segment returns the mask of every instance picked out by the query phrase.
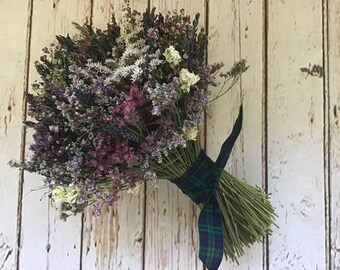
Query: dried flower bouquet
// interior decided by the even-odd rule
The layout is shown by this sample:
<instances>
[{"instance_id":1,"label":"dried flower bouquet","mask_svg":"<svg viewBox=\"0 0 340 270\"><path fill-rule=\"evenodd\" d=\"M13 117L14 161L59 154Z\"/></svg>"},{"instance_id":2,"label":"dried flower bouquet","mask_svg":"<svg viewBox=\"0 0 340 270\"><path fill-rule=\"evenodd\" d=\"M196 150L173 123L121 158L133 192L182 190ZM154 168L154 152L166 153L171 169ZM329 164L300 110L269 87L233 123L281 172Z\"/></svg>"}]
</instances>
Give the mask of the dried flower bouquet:
<instances>
[{"instance_id":1,"label":"dried flower bouquet","mask_svg":"<svg viewBox=\"0 0 340 270\"><path fill-rule=\"evenodd\" d=\"M211 161L202 150L198 136L204 110L209 101L210 93L207 87L221 87L215 99L223 95L232 87L247 68L244 59L234 65L230 71L220 75L225 79L222 88L216 81L215 77L220 71L222 64L206 65L206 55L207 35L199 27L199 14L192 20L183 13L156 14L155 10L148 10L143 14L133 10L127 5L124 9L123 20L118 24L113 17L106 30L95 29L88 25L78 26L79 34L74 37L57 36L57 42L44 49L44 54L35 65L42 81L33 85L33 93L27 94L30 115L34 120L25 122L26 126L34 129L34 143L29 147L33 155L22 165L25 170L43 175L52 201L61 201L60 208L63 218L72 213L82 212L86 206L92 205L95 214L99 216L102 205L112 205L119 197L119 193L125 190L135 192L141 184L148 182L152 187L157 187L157 179L170 180L178 186L202 208L199 223L200 245L200 257L208 269L217 269L224 252L227 258L235 260L244 253L244 247L261 240L269 232L275 216L274 211L264 192L237 179L223 169L241 127L242 110L236 122L233 133L226 142L216 163Z\"/></svg>"}]
</instances>

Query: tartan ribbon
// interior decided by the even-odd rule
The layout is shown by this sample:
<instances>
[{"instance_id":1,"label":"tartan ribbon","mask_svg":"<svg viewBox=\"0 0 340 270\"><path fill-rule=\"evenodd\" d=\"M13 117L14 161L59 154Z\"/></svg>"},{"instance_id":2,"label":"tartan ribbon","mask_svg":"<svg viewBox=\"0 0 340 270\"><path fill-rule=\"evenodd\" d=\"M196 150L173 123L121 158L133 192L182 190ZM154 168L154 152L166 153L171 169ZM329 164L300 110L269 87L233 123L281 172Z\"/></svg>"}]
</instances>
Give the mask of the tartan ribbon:
<instances>
[{"instance_id":1,"label":"tartan ribbon","mask_svg":"<svg viewBox=\"0 0 340 270\"><path fill-rule=\"evenodd\" d=\"M224 242L223 231L223 225L221 211L215 193L219 182L219 178L226 164L231 152L233 146L241 130L243 114L242 106L241 105L239 114L234 126L231 134L223 144L216 162L212 161L202 149L194 162L183 175L170 181L175 184L188 196L197 204L203 203L203 207L200 213L198 221L199 239L199 257L207 269L212 270L218 269L223 257L223 246Z\"/></svg>"}]
</instances>

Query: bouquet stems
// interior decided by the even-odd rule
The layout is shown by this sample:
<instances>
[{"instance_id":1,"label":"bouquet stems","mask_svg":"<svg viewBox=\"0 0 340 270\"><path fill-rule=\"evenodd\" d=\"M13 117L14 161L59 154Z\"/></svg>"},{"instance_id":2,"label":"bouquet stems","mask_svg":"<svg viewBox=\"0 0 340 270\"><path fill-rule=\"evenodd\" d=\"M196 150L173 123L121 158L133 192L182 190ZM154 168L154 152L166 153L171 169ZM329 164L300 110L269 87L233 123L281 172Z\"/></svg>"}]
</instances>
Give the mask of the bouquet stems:
<instances>
[{"instance_id":1,"label":"bouquet stems","mask_svg":"<svg viewBox=\"0 0 340 270\"><path fill-rule=\"evenodd\" d=\"M224 228L224 252L227 258L229 258L233 261L237 261L237 258L244 254L244 247L248 247L255 242L261 242L266 234L270 234L272 231L270 227L273 223L275 218L275 213L273 208L268 199L268 197L260 188L254 187L237 179L229 173L223 170L219 180L219 186L216 191L216 195L221 211Z\"/></svg>"},{"instance_id":2,"label":"bouquet stems","mask_svg":"<svg viewBox=\"0 0 340 270\"><path fill-rule=\"evenodd\" d=\"M262 242L264 237L272 232L271 227L276 216L267 194L258 187L254 187L246 183L239 180L226 171L222 171L219 180L219 185L215 192L216 197L221 210L224 234L224 251L226 258L237 262L237 259L244 254L244 248L256 242ZM164 159L162 166L152 166L156 171L159 178L168 180L176 178L182 175L193 163L201 150L200 143L191 141L186 149L177 148L169 153ZM201 209L204 205L198 205Z\"/></svg>"}]
</instances>

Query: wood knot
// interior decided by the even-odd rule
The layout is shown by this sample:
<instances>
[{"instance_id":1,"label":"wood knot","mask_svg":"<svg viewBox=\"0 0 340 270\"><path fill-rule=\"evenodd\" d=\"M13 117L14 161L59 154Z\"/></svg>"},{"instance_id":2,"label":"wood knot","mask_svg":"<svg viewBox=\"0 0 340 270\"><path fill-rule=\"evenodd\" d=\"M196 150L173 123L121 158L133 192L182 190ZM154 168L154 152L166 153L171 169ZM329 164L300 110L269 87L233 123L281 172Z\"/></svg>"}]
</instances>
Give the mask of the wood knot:
<instances>
[{"instance_id":1,"label":"wood knot","mask_svg":"<svg viewBox=\"0 0 340 270\"><path fill-rule=\"evenodd\" d=\"M305 73L308 77L308 75L321 78L322 77L323 77L324 72L323 67L319 65L315 65L314 63L313 67L310 62L308 67L302 67L300 68L301 72Z\"/></svg>"}]
</instances>

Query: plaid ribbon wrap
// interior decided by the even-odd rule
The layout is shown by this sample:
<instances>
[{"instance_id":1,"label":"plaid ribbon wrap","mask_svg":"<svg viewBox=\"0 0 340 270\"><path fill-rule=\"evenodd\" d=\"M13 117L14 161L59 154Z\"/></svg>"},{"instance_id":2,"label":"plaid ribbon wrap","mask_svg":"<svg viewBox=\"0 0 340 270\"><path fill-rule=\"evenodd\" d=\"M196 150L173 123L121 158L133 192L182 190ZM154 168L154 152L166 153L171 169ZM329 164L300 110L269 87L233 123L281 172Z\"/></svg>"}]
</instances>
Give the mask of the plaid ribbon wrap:
<instances>
[{"instance_id":1,"label":"plaid ribbon wrap","mask_svg":"<svg viewBox=\"0 0 340 270\"><path fill-rule=\"evenodd\" d=\"M212 270L218 269L223 257L223 245L224 241L223 232L223 226L220 208L215 193L219 183L219 178L226 164L231 152L233 146L241 130L243 114L242 105L238 117L235 123L231 134L223 144L216 162L212 161L202 149L194 162L183 175L170 181L175 184L188 196L197 204L203 203L203 207L200 213L198 221L199 239L199 257L207 269Z\"/></svg>"}]
</instances>

